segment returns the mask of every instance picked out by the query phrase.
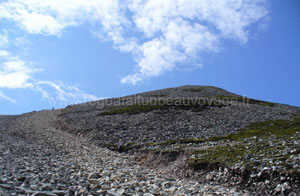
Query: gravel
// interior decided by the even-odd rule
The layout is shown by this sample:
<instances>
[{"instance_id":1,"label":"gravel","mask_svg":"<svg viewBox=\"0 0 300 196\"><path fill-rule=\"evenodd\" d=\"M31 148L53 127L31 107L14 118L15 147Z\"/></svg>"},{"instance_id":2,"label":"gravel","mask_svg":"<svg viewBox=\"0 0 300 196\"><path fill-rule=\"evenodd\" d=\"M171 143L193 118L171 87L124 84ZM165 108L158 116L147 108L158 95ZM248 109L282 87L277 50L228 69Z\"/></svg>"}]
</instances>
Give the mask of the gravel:
<instances>
[{"instance_id":1,"label":"gravel","mask_svg":"<svg viewBox=\"0 0 300 196\"><path fill-rule=\"evenodd\" d=\"M37 196L70 195L242 195L244 191L238 191L233 187L213 186L205 183L200 184L196 181L184 179L175 179L163 172L159 172L137 165L131 156L126 154L120 154L94 145L85 139L63 131L54 128L54 122L58 120L60 111L42 111L22 115L7 123L9 120L5 119L7 126L2 126L0 137L0 163L1 167L0 174L0 195L33 195ZM0 117L0 122L3 123L3 118Z\"/></svg>"},{"instance_id":2,"label":"gravel","mask_svg":"<svg viewBox=\"0 0 300 196\"><path fill-rule=\"evenodd\" d=\"M221 136L236 132L254 122L279 119L291 119L300 108L277 104L267 106L263 104L248 104L231 101L227 105L205 107L199 110L171 107L133 114L100 115L104 112L116 108L127 106L137 101L145 101L151 98L160 99L177 99L187 98L191 99L220 96L237 96L220 88L202 86L185 86L181 87L149 92L117 99L105 100L70 106L62 110L48 110L29 113L17 116L0 116L0 196L13 195L57 196L66 195L109 195L113 196L122 195L197 195L201 196L216 195L262 195L254 189L242 189L236 182L239 178L226 174L233 169L227 168L203 173L204 181L194 178L182 178L173 174L180 173L181 165L174 165L174 170L160 169L139 165L134 154L113 152L104 146L115 145L121 137L126 143L132 142L136 143L159 142L171 139L194 138L207 138L213 136ZM287 179L281 179L280 174L276 179L280 182L274 189L270 190L270 195L300 195L293 191L295 186ZM261 183L256 180L257 186L268 186L268 177L265 182ZM252 175L251 179L257 179L261 178L262 173ZM215 142L208 142L207 146L215 146ZM272 170L267 169L265 173L271 175ZM111 104L111 102L119 102L119 105ZM192 144L186 144L193 149ZM290 146L288 150L295 150ZM228 181L224 183L224 176ZM292 157L297 161L297 157Z\"/></svg>"}]
</instances>

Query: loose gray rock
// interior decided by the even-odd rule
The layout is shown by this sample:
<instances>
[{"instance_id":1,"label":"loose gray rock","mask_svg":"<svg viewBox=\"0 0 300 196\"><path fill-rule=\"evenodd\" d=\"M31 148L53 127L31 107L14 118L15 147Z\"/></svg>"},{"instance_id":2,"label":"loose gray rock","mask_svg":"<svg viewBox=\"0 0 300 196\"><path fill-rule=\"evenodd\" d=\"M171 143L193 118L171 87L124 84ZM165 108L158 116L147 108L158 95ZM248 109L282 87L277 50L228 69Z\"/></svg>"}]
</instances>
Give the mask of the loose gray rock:
<instances>
[{"instance_id":1,"label":"loose gray rock","mask_svg":"<svg viewBox=\"0 0 300 196\"><path fill-rule=\"evenodd\" d=\"M59 195L49 192L38 192L33 195L34 196L57 196Z\"/></svg>"}]
</instances>

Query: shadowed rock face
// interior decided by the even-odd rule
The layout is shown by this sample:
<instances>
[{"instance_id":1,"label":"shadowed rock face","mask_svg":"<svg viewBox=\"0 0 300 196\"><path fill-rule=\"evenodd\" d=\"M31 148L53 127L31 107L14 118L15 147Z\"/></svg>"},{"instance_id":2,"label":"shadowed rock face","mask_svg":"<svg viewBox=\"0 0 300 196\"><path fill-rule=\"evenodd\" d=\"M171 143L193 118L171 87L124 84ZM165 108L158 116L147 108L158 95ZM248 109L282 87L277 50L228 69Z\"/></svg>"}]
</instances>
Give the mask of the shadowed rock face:
<instances>
[{"instance_id":1,"label":"shadowed rock face","mask_svg":"<svg viewBox=\"0 0 300 196\"><path fill-rule=\"evenodd\" d=\"M208 86L181 86L183 87L172 88L148 92L124 97L104 100L77 105L67 107L60 116L67 125L77 132L79 132L100 145L113 144L117 143L120 138L127 142L141 143L152 142L159 142L171 139L194 138L207 138L213 136L221 136L235 132L254 122L278 119L290 119L292 115L296 112L297 108L289 106L259 101L253 99L249 100L219 88Z\"/></svg>"}]
</instances>

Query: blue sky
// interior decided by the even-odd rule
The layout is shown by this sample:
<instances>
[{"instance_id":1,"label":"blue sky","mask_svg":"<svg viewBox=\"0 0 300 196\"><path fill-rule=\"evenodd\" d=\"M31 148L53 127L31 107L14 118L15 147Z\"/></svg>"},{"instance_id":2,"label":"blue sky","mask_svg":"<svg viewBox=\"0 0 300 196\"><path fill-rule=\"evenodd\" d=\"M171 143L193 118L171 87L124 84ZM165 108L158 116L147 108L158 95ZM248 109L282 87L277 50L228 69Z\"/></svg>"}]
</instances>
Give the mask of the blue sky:
<instances>
[{"instance_id":1,"label":"blue sky","mask_svg":"<svg viewBox=\"0 0 300 196\"><path fill-rule=\"evenodd\" d=\"M293 105L300 106L300 2L296 0L183 0L167 0L163 1L153 0L34 0L1 0L0 5L0 114L17 114L37 110L64 107L68 105L102 98L117 97L152 90L184 85L211 85L220 87L232 92L258 99Z\"/></svg>"}]
</instances>

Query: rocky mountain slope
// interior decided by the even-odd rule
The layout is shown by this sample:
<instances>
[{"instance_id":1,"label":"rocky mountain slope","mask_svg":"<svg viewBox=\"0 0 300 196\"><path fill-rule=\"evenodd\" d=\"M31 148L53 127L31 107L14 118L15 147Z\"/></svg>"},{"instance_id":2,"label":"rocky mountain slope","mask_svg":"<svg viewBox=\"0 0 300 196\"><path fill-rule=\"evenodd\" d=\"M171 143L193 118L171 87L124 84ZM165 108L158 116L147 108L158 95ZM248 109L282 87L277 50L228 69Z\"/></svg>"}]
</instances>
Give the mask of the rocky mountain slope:
<instances>
[{"instance_id":1,"label":"rocky mountain slope","mask_svg":"<svg viewBox=\"0 0 300 196\"><path fill-rule=\"evenodd\" d=\"M132 143L160 142L171 139L198 138L208 138L212 136L223 136L227 134L234 133L255 122L261 122L269 120L276 120L281 119L286 120L292 118L298 108L284 105L276 104L245 98L215 87L203 86L182 86L184 87L173 88L144 93L125 97L86 103L67 107L60 116L66 123L70 125L79 132L100 145L117 143L121 139L127 142Z\"/></svg>"},{"instance_id":2,"label":"rocky mountain slope","mask_svg":"<svg viewBox=\"0 0 300 196\"><path fill-rule=\"evenodd\" d=\"M235 187L214 186L207 183L200 183L192 179L176 179L165 171L159 171L138 165L131 154L121 154L93 144L84 138L76 136L70 133L55 128L57 121L61 120L58 115L62 112L58 111L45 111L33 112L18 116L0 116L0 122L1 126L0 133L0 196L16 195L21 196L25 195L44 196L70 196L107 195L111 196L128 195L208 195L217 193L219 195L242 195L245 191L236 189Z\"/></svg>"},{"instance_id":3,"label":"rocky mountain slope","mask_svg":"<svg viewBox=\"0 0 300 196\"><path fill-rule=\"evenodd\" d=\"M0 116L0 195L161 195L299 195L300 173L300 113L298 107L278 104L242 97L219 88L207 86L182 86L118 98L109 99L69 106L61 110L33 112L17 116ZM125 153L114 152L116 145L121 138L125 143Z\"/></svg>"}]
</instances>

